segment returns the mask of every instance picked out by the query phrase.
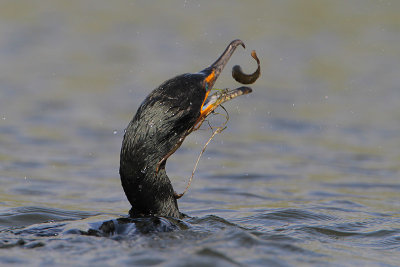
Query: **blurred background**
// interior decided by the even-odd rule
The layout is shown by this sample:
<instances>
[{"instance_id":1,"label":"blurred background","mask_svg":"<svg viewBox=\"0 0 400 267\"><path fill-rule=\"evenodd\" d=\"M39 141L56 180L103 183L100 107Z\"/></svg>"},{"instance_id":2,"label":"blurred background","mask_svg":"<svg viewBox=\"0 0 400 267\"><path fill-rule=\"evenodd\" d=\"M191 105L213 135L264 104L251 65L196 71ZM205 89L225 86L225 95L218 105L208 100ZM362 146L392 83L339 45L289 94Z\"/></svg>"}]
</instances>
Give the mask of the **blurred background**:
<instances>
[{"instance_id":1,"label":"blurred background","mask_svg":"<svg viewBox=\"0 0 400 267\"><path fill-rule=\"evenodd\" d=\"M189 191L179 202L181 210L193 216L215 214L229 220L235 220L270 209L288 207L298 208L331 207L338 209L346 207L372 213L399 214L400 206L400 67L400 2L381 0L332 1L302 0L264 1L3 1L0 5L0 203L3 210L18 207L38 207L120 214L127 214L129 207L118 178L119 152L124 130L146 95L164 81L178 74L198 71L211 64L232 40L239 38L246 44L246 49L238 48L216 84L215 88L234 88L239 86L230 75L232 66L238 64L249 74L257 68L249 53L255 48L261 61L262 76L252 87L254 93L225 104L230 116L228 128L214 139L203 156ZM167 164L168 173L177 191L183 191L197 156L211 132L205 128L189 137ZM26 225L26 221L11 221L9 225ZM353 218L350 212L340 215L347 220ZM388 221L387 229L393 229L393 221Z\"/></svg>"}]
</instances>

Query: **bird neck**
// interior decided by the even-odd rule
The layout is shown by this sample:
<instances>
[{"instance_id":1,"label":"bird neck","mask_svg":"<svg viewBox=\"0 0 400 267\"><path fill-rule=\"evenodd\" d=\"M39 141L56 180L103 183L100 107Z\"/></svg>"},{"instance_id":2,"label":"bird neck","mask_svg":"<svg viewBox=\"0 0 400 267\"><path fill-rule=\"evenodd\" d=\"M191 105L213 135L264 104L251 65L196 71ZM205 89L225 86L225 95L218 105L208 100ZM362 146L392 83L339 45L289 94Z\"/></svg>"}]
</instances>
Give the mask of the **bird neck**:
<instances>
[{"instance_id":1,"label":"bird neck","mask_svg":"<svg viewBox=\"0 0 400 267\"><path fill-rule=\"evenodd\" d=\"M166 173L165 167L165 163L161 164L158 170L156 170L156 162L140 160L136 157L133 159L121 153L120 166L120 175L123 188L128 199L132 206L130 213L130 217L151 216L162 216L180 218L181 216L174 193L173 187Z\"/></svg>"}]
</instances>

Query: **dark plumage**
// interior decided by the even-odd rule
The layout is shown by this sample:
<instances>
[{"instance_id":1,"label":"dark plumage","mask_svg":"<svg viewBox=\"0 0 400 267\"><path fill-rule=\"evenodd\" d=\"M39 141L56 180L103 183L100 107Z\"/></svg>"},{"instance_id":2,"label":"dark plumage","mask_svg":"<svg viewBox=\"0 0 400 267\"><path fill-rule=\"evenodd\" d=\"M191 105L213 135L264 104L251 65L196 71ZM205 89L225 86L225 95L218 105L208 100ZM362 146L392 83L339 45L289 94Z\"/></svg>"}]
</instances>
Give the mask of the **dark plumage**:
<instances>
[{"instance_id":1,"label":"dark plumage","mask_svg":"<svg viewBox=\"0 0 400 267\"><path fill-rule=\"evenodd\" d=\"M166 160L180 145L188 134L202 118L208 115L202 108L205 101L217 78L238 45L245 45L239 40L234 40L226 49L219 59L209 67L198 73L180 75L166 81L148 95L139 108L136 114L126 129L122 145L120 157L120 173L122 185L126 195L132 206L130 217L147 216L169 216L177 218L183 217L179 211L173 187L165 171Z\"/></svg>"}]
</instances>

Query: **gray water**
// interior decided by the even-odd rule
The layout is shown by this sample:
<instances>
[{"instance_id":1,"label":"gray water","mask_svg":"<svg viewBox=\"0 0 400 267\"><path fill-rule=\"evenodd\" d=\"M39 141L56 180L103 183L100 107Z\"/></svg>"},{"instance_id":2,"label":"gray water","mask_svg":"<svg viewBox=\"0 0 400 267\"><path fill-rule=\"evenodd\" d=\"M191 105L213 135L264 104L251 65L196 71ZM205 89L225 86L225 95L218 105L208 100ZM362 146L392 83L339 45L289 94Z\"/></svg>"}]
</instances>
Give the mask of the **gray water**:
<instances>
[{"instance_id":1,"label":"gray water","mask_svg":"<svg viewBox=\"0 0 400 267\"><path fill-rule=\"evenodd\" d=\"M146 1L1 1L0 8L0 265L49 266L91 265L236 266L398 266L400 260L400 1L174 1L156 2ZM238 49L216 84L216 88L237 87L229 72L233 65L240 64L247 73L254 71L256 66L249 53L254 48L261 60L262 76L252 87L253 93L225 104L230 116L228 128L211 142L201 160L189 191L179 202L180 209L189 216L177 230L142 234L116 234L105 238L78 234L106 221L126 216L130 207L121 187L118 173L120 148L124 129L147 94L165 80L181 73L199 71L213 62L232 39L241 38L247 46L246 50ZM212 132L205 127L191 135L168 162L167 171L177 192L183 192L198 154ZM214 126L222 121L214 116Z\"/></svg>"}]
</instances>

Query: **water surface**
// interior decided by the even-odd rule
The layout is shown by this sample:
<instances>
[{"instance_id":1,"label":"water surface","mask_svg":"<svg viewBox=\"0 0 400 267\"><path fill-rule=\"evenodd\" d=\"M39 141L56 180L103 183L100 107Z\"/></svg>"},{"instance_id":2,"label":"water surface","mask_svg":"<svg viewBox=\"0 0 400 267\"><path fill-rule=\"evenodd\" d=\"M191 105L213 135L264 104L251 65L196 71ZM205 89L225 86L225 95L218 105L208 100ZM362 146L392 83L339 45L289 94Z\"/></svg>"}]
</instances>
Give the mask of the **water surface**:
<instances>
[{"instance_id":1,"label":"water surface","mask_svg":"<svg viewBox=\"0 0 400 267\"><path fill-rule=\"evenodd\" d=\"M80 2L43 0L39 2L25 1L2 1L0 14L0 265L150 265L183 266L191 265L320 266L397 266L400 260L400 78L398 74L400 65L400 5L394 1L236 1L176 1L158 4L142 1L112 1ZM228 128L214 139L203 156L189 191L179 202L180 209L190 216L174 230L138 234L133 231L102 237L79 234L106 221L126 216L130 207L121 188L118 171L120 147L124 129L146 95L166 79L185 72L196 72L213 62L231 40L241 38L248 45L246 50L238 49L216 84L217 88L238 87L230 75L231 66L239 63L248 74L257 68L249 53L255 48L261 61L262 75L253 87L253 93L225 104L230 116ZM189 137L167 164L168 173L177 191L183 192L197 156L211 133L206 127ZM216 116L212 121L216 124L222 120Z\"/></svg>"}]
</instances>

